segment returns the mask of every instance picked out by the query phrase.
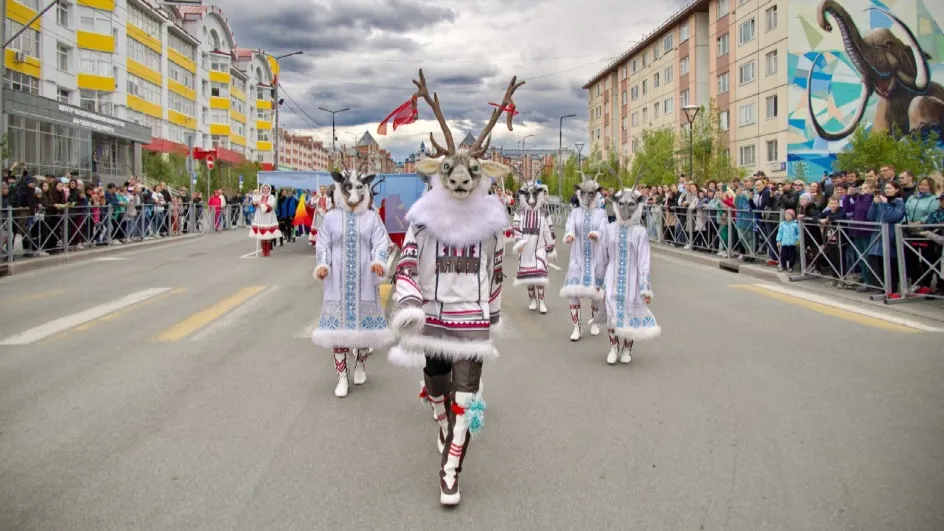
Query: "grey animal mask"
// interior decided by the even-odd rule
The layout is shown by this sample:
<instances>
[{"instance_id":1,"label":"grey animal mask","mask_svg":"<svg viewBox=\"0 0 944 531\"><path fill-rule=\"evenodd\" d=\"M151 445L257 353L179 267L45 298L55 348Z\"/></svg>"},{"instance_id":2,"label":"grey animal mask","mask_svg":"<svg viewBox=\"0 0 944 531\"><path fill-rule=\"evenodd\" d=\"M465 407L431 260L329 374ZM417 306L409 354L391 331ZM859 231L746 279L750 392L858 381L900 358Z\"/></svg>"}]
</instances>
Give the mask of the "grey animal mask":
<instances>
[{"instance_id":1,"label":"grey animal mask","mask_svg":"<svg viewBox=\"0 0 944 531\"><path fill-rule=\"evenodd\" d=\"M586 208L590 208L602 190L602 188L597 181L591 178L581 171L582 182L575 185L575 192L577 193L580 206Z\"/></svg>"},{"instance_id":2,"label":"grey animal mask","mask_svg":"<svg viewBox=\"0 0 944 531\"><path fill-rule=\"evenodd\" d=\"M375 178L375 174L363 175L358 175L355 170L346 170L343 172L332 172L331 175L335 183L334 200L335 204L341 208L352 211L362 211L367 209L370 205L371 197L370 188L372 183Z\"/></svg>"},{"instance_id":3,"label":"grey animal mask","mask_svg":"<svg viewBox=\"0 0 944 531\"><path fill-rule=\"evenodd\" d=\"M545 205L548 192L547 186L538 184L535 180L527 183L518 190L518 202L522 209L527 210L540 210Z\"/></svg>"}]
</instances>

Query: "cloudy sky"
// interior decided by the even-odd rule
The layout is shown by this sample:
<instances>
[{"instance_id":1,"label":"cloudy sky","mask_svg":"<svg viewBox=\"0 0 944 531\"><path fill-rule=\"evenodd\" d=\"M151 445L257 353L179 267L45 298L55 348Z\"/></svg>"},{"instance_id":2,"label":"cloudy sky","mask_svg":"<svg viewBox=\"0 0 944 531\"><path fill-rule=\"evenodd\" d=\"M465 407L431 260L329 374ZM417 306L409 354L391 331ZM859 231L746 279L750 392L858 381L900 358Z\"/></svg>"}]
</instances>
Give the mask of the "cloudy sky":
<instances>
[{"instance_id":1,"label":"cloudy sky","mask_svg":"<svg viewBox=\"0 0 944 531\"><path fill-rule=\"evenodd\" d=\"M607 0L332 0L215 0L227 15L239 47L262 48L275 55L302 50L304 54L281 61L283 96L287 102L280 119L283 127L312 134L330 144L331 116L317 108L352 109L337 115L338 142L349 145L367 129L399 160L418 149L420 143L432 130L441 141L440 130L429 108L420 101L420 120L381 137L375 134L380 120L412 96L418 68L423 68L431 91L437 91L456 143L470 130L476 136L491 112L490 102L499 102L513 74L528 82L513 97L519 111L512 133L502 123L494 129L492 145L515 148L525 135L535 135L527 140L527 146L557 149L559 117L574 112L578 118L565 120L564 145L586 141L587 97L581 86L642 35L650 31L680 7L686 0L653 0L644 3Z\"/></svg>"}]
</instances>

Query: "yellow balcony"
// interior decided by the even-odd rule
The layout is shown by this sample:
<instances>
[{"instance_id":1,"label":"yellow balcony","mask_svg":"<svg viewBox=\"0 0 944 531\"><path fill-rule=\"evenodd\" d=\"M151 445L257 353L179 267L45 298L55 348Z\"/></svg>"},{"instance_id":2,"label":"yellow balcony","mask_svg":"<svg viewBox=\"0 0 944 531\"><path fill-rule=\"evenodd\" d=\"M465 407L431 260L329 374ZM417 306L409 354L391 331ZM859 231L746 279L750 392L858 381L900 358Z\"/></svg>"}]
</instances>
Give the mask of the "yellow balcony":
<instances>
[{"instance_id":1,"label":"yellow balcony","mask_svg":"<svg viewBox=\"0 0 944 531\"><path fill-rule=\"evenodd\" d=\"M80 73L77 77L77 85L79 89L94 90L110 92L114 92L116 87L116 83L114 78L89 74L84 74Z\"/></svg>"},{"instance_id":2,"label":"yellow balcony","mask_svg":"<svg viewBox=\"0 0 944 531\"><path fill-rule=\"evenodd\" d=\"M215 135L230 136L230 124L210 124L210 134Z\"/></svg>"},{"instance_id":3,"label":"yellow balcony","mask_svg":"<svg viewBox=\"0 0 944 531\"><path fill-rule=\"evenodd\" d=\"M84 6L109 11L115 11L115 0L78 0L78 6Z\"/></svg>"},{"instance_id":4,"label":"yellow balcony","mask_svg":"<svg viewBox=\"0 0 944 531\"><path fill-rule=\"evenodd\" d=\"M245 125L246 123L246 116L243 114L231 109L230 112L230 116L232 120L236 121Z\"/></svg>"},{"instance_id":5,"label":"yellow balcony","mask_svg":"<svg viewBox=\"0 0 944 531\"><path fill-rule=\"evenodd\" d=\"M230 102L228 98L218 97L210 97L210 107L213 109L230 109Z\"/></svg>"},{"instance_id":6,"label":"yellow balcony","mask_svg":"<svg viewBox=\"0 0 944 531\"><path fill-rule=\"evenodd\" d=\"M235 98L245 103L246 101L246 97L245 93L241 90L231 85L230 91L230 95Z\"/></svg>"},{"instance_id":7,"label":"yellow balcony","mask_svg":"<svg viewBox=\"0 0 944 531\"><path fill-rule=\"evenodd\" d=\"M111 53L115 53L115 38L111 35L100 34L80 30L76 32L76 42L79 48Z\"/></svg>"},{"instance_id":8,"label":"yellow balcony","mask_svg":"<svg viewBox=\"0 0 944 531\"><path fill-rule=\"evenodd\" d=\"M231 76L229 73L216 71L209 71L209 80L212 82L216 82L223 83L229 85L231 81Z\"/></svg>"},{"instance_id":9,"label":"yellow balcony","mask_svg":"<svg viewBox=\"0 0 944 531\"><path fill-rule=\"evenodd\" d=\"M193 61L174 49L168 47L167 54L169 60L188 71L194 74L197 74L197 64Z\"/></svg>"},{"instance_id":10,"label":"yellow balcony","mask_svg":"<svg viewBox=\"0 0 944 531\"><path fill-rule=\"evenodd\" d=\"M256 123L256 128L260 130L271 130L272 128L272 123L271 121L261 120L257 120Z\"/></svg>"},{"instance_id":11,"label":"yellow balcony","mask_svg":"<svg viewBox=\"0 0 944 531\"><path fill-rule=\"evenodd\" d=\"M14 59L16 51L8 48L5 52L5 65L7 69L14 71L36 78L41 78L41 61L37 58L28 55L25 62L16 62Z\"/></svg>"},{"instance_id":12,"label":"yellow balcony","mask_svg":"<svg viewBox=\"0 0 944 531\"><path fill-rule=\"evenodd\" d=\"M231 133L229 137L231 143L244 147L246 146L246 140L243 136Z\"/></svg>"},{"instance_id":13,"label":"yellow balcony","mask_svg":"<svg viewBox=\"0 0 944 531\"><path fill-rule=\"evenodd\" d=\"M126 29L128 36L143 44L159 54L162 54L162 44L160 40L150 35L136 26L130 23L126 24Z\"/></svg>"},{"instance_id":14,"label":"yellow balcony","mask_svg":"<svg viewBox=\"0 0 944 531\"><path fill-rule=\"evenodd\" d=\"M273 147L272 142L268 141L258 141L256 144L256 149L259 151L263 151L265 152L272 151Z\"/></svg>"},{"instance_id":15,"label":"yellow balcony","mask_svg":"<svg viewBox=\"0 0 944 531\"><path fill-rule=\"evenodd\" d=\"M272 108L272 101L270 100L258 99L256 101L256 105L257 109L267 110L271 110Z\"/></svg>"},{"instance_id":16,"label":"yellow balcony","mask_svg":"<svg viewBox=\"0 0 944 531\"><path fill-rule=\"evenodd\" d=\"M126 98L128 108L157 118L163 118L163 109L160 105L149 102L139 97L128 94Z\"/></svg>"},{"instance_id":17,"label":"yellow balcony","mask_svg":"<svg viewBox=\"0 0 944 531\"><path fill-rule=\"evenodd\" d=\"M173 93L192 101L197 101L197 96L195 90L191 89L180 83L168 78L167 83L168 90Z\"/></svg>"},{"instance_id":18,"label":"yellow balcony","mask_svg":"<svg viewBox=\"0 0 944 531\"><path fill-rule=\"evenodd\" d=\"M32 19L38 13L28 7L15 1L8 1L6 4L6 17L22 25L24 25ZM37 19L30 27L41 32L41 19Z\"/></svg>"},{"instance_id":19,"label":"yellow balcony","mask_svg":"<svg viewBox=\"0 0 944 531\"><path fill-rule=\"evenodd\" d=\"M190 129L195 130L197 127L197 122L196 118L191 117L168 108L168 121L174 124Z\"/></svg>"},{"instance_id":20,"label":"yellow balcony","mask_svg":"<svg viewBox=\"0 0 944 531\"><path fill-rule=\"evenodd\" d=\"M154 70L132 59L128 58L126 61L127 70L129 74L132 74L152 83L160 87L163 83L163 78L160 72Z\"/></svg>"}]
</instances>

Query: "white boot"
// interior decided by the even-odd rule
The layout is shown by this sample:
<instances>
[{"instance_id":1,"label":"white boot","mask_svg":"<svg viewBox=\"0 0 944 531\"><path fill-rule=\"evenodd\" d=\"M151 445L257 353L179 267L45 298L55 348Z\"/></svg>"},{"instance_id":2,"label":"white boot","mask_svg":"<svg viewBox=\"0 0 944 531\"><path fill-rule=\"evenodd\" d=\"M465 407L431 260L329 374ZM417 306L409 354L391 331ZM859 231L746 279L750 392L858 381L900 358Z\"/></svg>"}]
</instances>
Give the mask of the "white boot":
<instances>
[{"instance_id":1,"label":"white boot","mask_svg":"<svg viewBox=\"0 0 944 531\"><path fill-rule=\"evenodd\" d=\"M539 303L539 310L541 314L547 314L548 310L544 300L540 300Z\"/></svg>"},{"instance_id":2,"label":"white boot","mask_svg":"<svg viewBox=\"0 0 944 531\"><path fill-rule=\"evenodd\" d=\"M624 364L628 364L632 361L631 352L633 345L633 341L624 341L622 350L619 361Z\"/></svg>"},{"instance_id":3,"label":"white boot","mask_svg":"<svg viewBox=\"0 0 944 531\"><path fill-rule=\"evenodd\" d=\"M440 476L441 496L440 501L442 505L451 506L459 505L460 499L458 479L470 439L468 414L463 413L459 415L458 411L465 411L474 399L474 393L456 392L454 400L457 407L453 407L454 420L452 430L447 439L448 447L444 448L442 456Z\"/></svg>"},{"instance_id":4,"label":"white boot","mask_svg":"<svg viewBox=\"0 0 944 531\"><path fill-rule=\"evenodd\" d=\"M576 342L577 341L581 338L581 329L579 325L574 327L573 332L570 337L570 341Z\"/></svg>"},{"instance_id":5,"label":"white boot","mask_svg":"<svg viewBox=\"0 0 944 531\"><path fill-rule=\"evenodd\" d=\"M600 309L591 308L591 318L588 323L590 326L590 332L591 336L598 336L600 333L600 328L596 321L596 317Z\"/></svg>"},{"instance_id":6,"label":"white boot","mask_svg":"<svg viewBox=\"0 0 944 531\"><path fill-rule=\"evenodd\" d=\"M608 364L612 365L616 363L618 355L618 350L616 346L611 346L606 359Z\"/></svg>"},{"instance_id":7,"label":"white boot","mask_svg":"<svg viewBox=\"0 0 944 531\"><path fill-rule=\"evenodd\" d=\"M600 334L600 330L599 326L595 323L591 323L590 330L591 337L592 336L597 336Z\"/></svg>"},{"instance_id":8,"label":"white boot","mask_svg":"<svg viewBox=\"0 0 944 531\"><path fill-rule=\"evenodd\" d=\"M533 311L537 309L538 305L536 299L531 299L529 305L529 310Z\"/></svg>"},{"instance_id":9,"label":"white boot","mask_svg":"<svg viewBox=\"0 0 944 531\"><path fill-rule=\"evenodd\" d=\"M362 385L367 381L366 364L366 355L362 354L363 349L356 349L355 352L356 358L354 370L353 381L355 385Z\"/></svg>"},{"instance_id":10,"label":"white boot","mask_svg":"<svg viewBox=\"0 0 944 531\"><path fill-rule=\"evenodd\" d=\"M338 377L338 382L335 391L336 397L342 398L347 396L348 392L348 373L346 361L346 353L335 353L335 359L336 369Z\"/></svg>"}]
</instances>

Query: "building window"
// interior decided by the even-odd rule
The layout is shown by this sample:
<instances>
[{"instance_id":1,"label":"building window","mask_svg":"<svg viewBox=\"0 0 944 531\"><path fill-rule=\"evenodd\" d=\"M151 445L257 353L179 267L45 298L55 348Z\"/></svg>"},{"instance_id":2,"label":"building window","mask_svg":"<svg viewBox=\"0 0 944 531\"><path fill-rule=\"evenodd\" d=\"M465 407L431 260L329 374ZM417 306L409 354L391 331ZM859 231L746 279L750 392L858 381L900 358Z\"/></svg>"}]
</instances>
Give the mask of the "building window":
<instances>
[{"instance_id":1,"label":"building window","mask_svg":"<svg viewBox=\"0 0 944 531\"><path fill-rule=\"evenodd\" d=\"M658 45L657 45L653 47L653 61L657 60L660 58L661 54L660 49Z\"/></svg>"},{"instance_id":2,"label":"building window","mask_svg":"<svg viewBox=\"0 0 944 531\"><path fill-rule=\"evenodd\" d=\"M633 86L631 89L631 99L633 100L637 100L639 96L639 90L638 86Z\"/></svg>"},{"instance_id":3,"label":"building window","mask_svg":"<svg viewBox=\"0 0 944 531\"><path fill-rule=\"evenodd\" d=\"M664 77L663 82L667 84L672 82L673 81L674 69L671 65L664 70L663 79Z\"/></svg>"},{"instance_id":4,"label":"building window","mask_svg":"<svg viewBox=\"0 0 944 531\"><path fill-rule=\"evenodd\" d=\"M16 0L21 4L29 8L34 11L40 11L40 0Z\"/></svg>"},{"instance_id":5,"label":"building window","mask_svg":"<svg viewBox=\"0 0 944 531\"><path fill-rule=\"evenodd\" d=\"M680 26L679 32L680 38L680 42L686 42L689 38L689 27L687 23L685 23Z\"/></svg>"},{"instance_id":6,"label":"building window","mask_svg":"<svg viewBox=\"0 0 944 531\"><path fill-rule=\"evenodd\" d=\"M729 130L730 124L729 112L730 111L726 110L719 113L719 128L721 131L725 131Z\"/></svg>"},{"instance_id":7,"label":"building window","mask_svg":"<svg viewBox=\"0 0 944 531\"><path fill-rule=\"evenodd\" d=\"M658 72L654 74L653 81L653 87L657 89L660 85L660 75Z\"/></svg>"},{"instance_id":8,"label":"building window","mask_svg":"<svg viewBox=\"0 0 944 531\"><path fill-rule=\"evenodd\" d=\"M767 119L777 118L778 114L778 99L777 95L773 95L766 98L766 115Z\"/></svg>"},{"instance_id":9,"label":"building window","mask_svg":"<svg viewBox=\"0 0 944 531\"><path fill-rule=\"evenodd\" d=\"M262 121L271 121L272 116L270 110L266 109L257 109L257 114L256 119Z\"/></svg>"},{"instance_id":10,"label":"building window","mask_svg":"<svg viewBox=\"0 0 944 531\"><path fill-rule=\"evenodd\" d=\"M638 112L633 112L631 116L631 122L633 127L635 127L639 125L639 119Z\"/></svg>"},{"instance_id":11,"label":"building window","mask_svg":"<svg viewBox=\"0 0 944 531\"><path fill-rule=\"evenodd\" d=\"M213 97L228 97L229 90L229 85L224 83L216 82L210 82L210 95Z\"/></svg>"},{"instance_id":12,"label":"building window","mask_svg":"<svg viewBox=\"0 0 944 531\"><path fill-rule=\"evenodd\" d=\"M739 67L739 84L743 85L744 84L754 81L756 74L756 64L753 60L749 62L744 64Z\"/></svg>"},{"instance_id":13,"label":"building window","mask_svg":"<svg viewBox=\"0 0 944 531\"><path fill-rule=\"evenodd\" d=\"M128 2L127 5L128 21L135 26L142 30L149 35L159 40L161 39L161 23L151 16L138 6Z\"/></svg>"},{"instance_id":14,"label":"building window","mask_svg":"<svg viewBox=\"0 0 944 531\"><path fill-rule=\"evenodd\" d=\"M674 108L673 109L674 99L672 98L668 98L663 101L663 110L664 114L668 114L672 112L673 112Z\"/></svg>"},{"instance_id":15,"label":"building window","mask_svg":"<svg viewBox=\"0 0 944 531\"><path fill-rule=\"evenodd\" d=\"M172 49L183 55L187 58L193 61L196 61L196 46L187 41L175 34L168 32L168 46Z\"/></svg>"},{"instance_id":16,"label":"building window","mask_svg":"<svg viewBox=\"0 0 944 531\"><path fill-rule=\"evenodd\" d=\"M212 109L210 117L210 123L219 124L229 124L229 114L228 110L222 109Z\"/></svg>"},{"instance_id":17,"label":"building window","mask_svg":"<svg viewBox=\"0 0 944 531\"><path fill-rule=\"evenodd\" d=\"M717 77L717 92L719 95L729 92L729 73L725 72L727 73L722 74Z\"/></svg>"},{"instance_id":18,"label":"building window","mask_svg":"<svg viewBox=\"0 0 944 531\"><path fill-rule=\"evenodd\" d=\"M680 107L684 107L689 105L690 91L688 88L680 93Z\"/></svg>"},{"instance_id":19,"label":"building window","mask_svg":"<svg viewBox=\"0 0 944 531\"><path fill-rule=\"evenodd\" d=\"M61 43L57 43L57 66L60 71L67 73L71 73L71 62L70 58L71 54L71 48Z\"/></svg>"},{"instance_id":20,"label":"building window","mask_svg":"<svg viewBox=\"0 0 944 531\"><path fill-rule=\"evenodd\" d=\"M87 110L109 116L113 116L114 112L114 108L112 100L112 93L103 91L89 90L82 89L80 92L80 107Z\"/></svg>"},{"instance_id":21,"label":"building window","mask_svg":"<svg viewBox=\"0 0 944 531\"><path fill-rule=\"evenodd\" d=\"M647 65L647 57L648 53L646 52L645 51L642 55L642 66L644 69Z\"/></svg>"},{"instance_id":22,"label":"building window","mask_svg":"<svg viewBox=\"0 0 944 531\"><path fill-rule=\"evenodd\" d=\"M39 95L39 79L34 77L30 76L8 69L4 71L4 87L16 91L26 92L35 95Z\"/></svg>"},{"instance_id":23,"label":"building window","mask_svg":"<svg viewBox=\"0 0 944 531\"><path fill-rule=\"evenodd\" d=\"M739 25L739 45L742 45L753 40L755 35L755 21L753 18Z\"/></svg>"},{"instance_id":24,"label":"building window","mask_svg":"<svg viewBox=\"0 0 944 531\"><path fill-rule=\"evenodd\" d=\"M158 72L162 71L161 65L162 61L162 57L160 54L129 36L127 41L128 45L128 58L132 59Z\"/></svg>"},{"instance_id":25,"label":"building window","mask_svg":"<svg viewBox=\"0 0 944 531\"><path fill-rule=\"evenodd\" d=\"M212 147L216 148L217 147L221 147L225 149L229 149L229 140L228 136L220 135L211 135L211 139Z\"/></svg>"},{"instance_id":26,"label":"building window","mask_svg":"<svg viewBox=\"0 0 944 531\"><path fill-rule=\"evenodd\" d=\"M257 141L262 142L267 142L271 141L271 132L267 130L257 130Z\"/></svg>"},{"instance_id":27,"label":"building window","mask_svg":"<svg viewBox=\"0 0 944 531\"><path fill-rule=\"evenodd\" d=\"M655 102L653 106L653 118L658 118L659 116L660 103L659 102Z\"/></svg>"},{"instance_id":28,"label":"building window","mask_svg":"<svg viewBox=\"0 0 944 531\"><path fill-rule=\"evenodd\" d=\"M776 162L779 160L778 155L778 141L776 140L766 141L767 155L767 162Z\"/></svg>"},{"instance_id":29,"label":"building window","mask_svg":"<svg viewBox=\"0 0 944 531\"><path fill-rule=\"evenodd\" d=\"M753 145L740 146L740 166L744 167L755 166L755 146Z\"/></svg>"},{"instance_id":30,"label":"building window","mask_svg":"<svg viewBox=\"0 0 944 531\"><path fill-rule=\"evenodd\" d=\"M71 92L65 88L59 87L57 89L57 100L61 103L70 104L71 96Z\"/></svg>"},{"instance_id":31,"label":"building window","mask_svg":"<svg viewBox=\"0 0 944 531\"><path fill-rule=\"evenodd\" d=\"M168 72L169 78L179 83L192 90L195 90L195 78L194 74L180 66L168 60Z\"/></svg>"},{"instance_id":32,"label":"building window","mask_svg":"<svg viewBox=\"0 0 944 531\"><path fill-rule=\"evenodd\" d=\"M729 51L729 33L726 33L717 39L717 55L720 56L726 55Z\"/></svg>"},{"instance_id":33,"label":"building window","mask_svg":"<svg viewBox=\"0 0 944 531\"><path fill-rule=\"evenodd\" d=\"M621 126L623 131L625 132L627 129L627 118L623 117L621 120Z\"/></svg>"},{"instance_id":34,"label":"building window","mask_svg":"<svg viewBox=\"0 0 944 531\"><path fill-rule=\"evenodd\" d=\"M79 49L79 72L99 76L108 77L112 77L113 73L113 67L110 55L105 53L91 50Z\"/></svg>"},{"instance_id":35,"label":"building window","mask_svg":"<svg viewBox=\"0 0 944 531\"><path fill-rule=\"evenodd\" d=\"M79 21L80 19L79 30L106 35L113 35L111 12L91 8L84 6L79 6Z\"/></svg>"},{"instance_id":36,"label":"building window","mask_svg":"<svg viewBox=\"0 0 944 531\"><path fill-rule=\"evenodd\" d=\"M623 90L621 94L621 104L623 105L627 105L628 101L628 95L627 91Z\"/></svg>"},{"instance_id":37,"label":"building window","mask_svg":"<svg viewBox=\"0 0 944 531\"><path fill-rule=\"evenodd\" d=\"M689 57L687 56L681 59L680 60L680 75L687 75L689 72Z\"/></svg>"},{"instance_id":38,"label":"building window","mask_svg":"<svg viewBox=\"0 0 944 531\"><path fill-rule=\"evenodd\" d=\"M769 75L775 74L777 71L778 53L775 49L774 51L770 52L765 55L766 63L766 74Z\"/></svg>"},{"instance_id":39,"label":"building window","mask_svg":"<svg viewBox=\"0 0 944 531\"><path fill-rule=\"evenodd\" d=\"M756 121L755 103L749 103L751 104L746 104L739 107L739 126L744 126L754 124Z\"/></svg>"},{"instance_id":40,"label":"building window","mask_svg":"<svg viewBox=\"0 0 944 531\"><path fill-rule=\"evenodd\" d=\"M129 73L127 77L127 93L140 98L144 100L157 105L161 105L161 87L144 79Z\"/></svg>"},{"instance_id":41,"label":"building window","mask_svg":"<svg viewBox=\"0 0 944 531\"><path fill-rule=\"evenodd\" d=\"M632 73L635 73L638 69L638 61L637 59L633 59L630 64L630 68Z\"/></svg>"},{"instance_id":42,"label":"building window","mask_svg":"<svg viewBox=\"0 0 944 531\"><path fill-rule=\"evenodd\" d=\"M718 14L717 17L719 19L727 15L728 15L728 0L718 0L717 5Z\"/></svg>"},{"instance_id":43,"label":"building window","mask_svg":"<svg viewBox=\"0 0 944 531\"><path fill-rule=\"evenodd\" d=\"M673 35L669 33L663 40L663 52L668 52L673 49L674 43Z\"/></svg>"},{"instance_id":44,"label":"building window","mask_svg":"<svg viewBox=\"0 0 944 531\"><path fill-rule=\"evenodd\" d=\"M639 150L639 142L638 138L633 138L632 143L632 151L634 152L638 152Z\"/></svg>"},{"instance_id":45,"label":"building window","mask_svg":"<svg viewBox=\"0 0 944 531\"><path fill-rule=\"evenodd\" d=\"M178 94L170 92L168 96L168 100L169 108L179 113L192 117L196 117L196 103L183 97Z\"/></svg>"},{"instance_id":46,"label":"building window","mask_svg":"<svg viewBox=\"0 0 944 531\"><path fill-rule=\"evenodd\" d=\"M625 65L620 68L620 78L622 79L626 79L628 75L627 68Z\"/></svg>"},{"instance_id":47,"label":"building window","mask_svg":"<svg viewBox=\"0 0 944 531\"><path fill-rule=\"evenodd\" d=\"M642 83L642 94L645 95L647 94L648 81L647 80L643 80Z\"/></svg>"},{"instance_id":48,"label":"building window","mask_svg":"<svg viewBox=\"0 0 944 531\"><path fill-rule=\"evenodd\" d=\"M215 71L229 73L230 65L228 57L216 55L215 54L211 57L210 66L210 70Z\"/></svg>"},{"instance_id":49,"label":"building window","mask_svg":"<svg viewBox=\"0 0 944 531\"><path fill-rule=\"evenodd\" d=\"M272 89L269 87L256 87L257 97L258 100L272 100L273 98Z\"/></svg>"},{"instance_id":50,"label":"building window","mask_svg":"<svg viewBox=\"0 0 944 531\"><path fill-rule=\"evenodd\" d=\"M765 10L766 28L767 31L771 31L777 28L778 22L778 18L777 7L776 5Z\"/></svg>"},{"instance_id":51,"label":"building window","mask_svg":"<svg viewBox=\"0 0 944 531\"><path fill-rule=\"evenodd\" d=\"M645 108L643 109L642 110L642 121L644 124L648 122L649 121L648 116L648 110L649 109Z\"/></svg>"},{"instance_id":52,"label":"building window","mask_svg":"<svg viewBox=\"0 0 944 531\"><path fill-rule=\"evenodd\" d=\"M71 10L72 5L63 0L60 0L57 5L57 21L58 25L66 28L70 28Z\"/></svg>"},{"instance_id":53,"label":"building window","mask_svg":"<svg viewBox=\"0 0 944 531\"><path fill-rule=\"evenodd\" d=\"M18 51L25 53L27 55L38 58L40 57L40 33L32 28L28 28L9 44L9 48ZM24 26L8 18L6 20L6 35L10 36L21 29Z\"/></svg>"}]
</instances>

